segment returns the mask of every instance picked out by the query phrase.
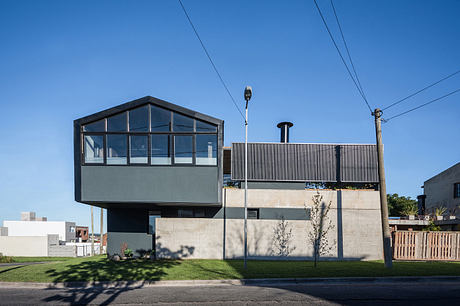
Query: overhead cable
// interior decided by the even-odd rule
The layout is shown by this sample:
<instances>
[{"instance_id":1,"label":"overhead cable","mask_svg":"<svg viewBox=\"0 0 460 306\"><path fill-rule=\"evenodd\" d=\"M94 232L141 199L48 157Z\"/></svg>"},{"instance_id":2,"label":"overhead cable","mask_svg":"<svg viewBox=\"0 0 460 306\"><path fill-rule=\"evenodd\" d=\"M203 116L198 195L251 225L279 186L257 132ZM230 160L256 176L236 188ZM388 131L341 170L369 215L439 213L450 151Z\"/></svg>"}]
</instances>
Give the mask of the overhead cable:
<instances>
[{"instance_id":1,"label":"overhead cable","mask_svg":"<svg viewBox=\"0 0 460 306\"><path fill-rule=\"evenodd\" d=\"M440 97L432 100L430 101L413 108L406 111L393 116L389 118L384 120L384 122L388 122L390 120L408 113L416 110L423 107L440 100L456 93L460 91L460 88L458 89Z\"/></svg>"},{"instance_id":2,"label":"overhead cable","mask_svg":"<svg viewBox=\"0 0 460 306\"><path fill-rule=\"evenodd\" d=\"M433 83L403 98L384 108L381 110L385 110L398 104L430 88L442 82L443 81L448 79L459 73L460 73L460 70L457 71Z\"/></svg>"},{"instance_id":3,"label":"overhead cable","mask_svg":"<svg viewBox=\"0 0 460 306\"><path fill-rule=\"evenodd\" d=\"M235 106L243 119L245 119L245 117L236 102L223 79L209 53L195 27L181 0L178 0L187 19L202 47L213 68L214 69L227 93Z\"/></svg>"},{"instance_id":4,"label":"overhead cable","mask_svg":"<svg viewBox=\"0 0 460 306\"><path fill-rule=\"evenodd\" d=\"M342 61L346 68L348 73L355 85L357 89L367 106L370 112L372 113L372 109L369 104L366 97L355 79L348 66L334 38L320 9L316 0L313 0L322 20L325 27L337 51Z\"/></svg>"}]
</instances>

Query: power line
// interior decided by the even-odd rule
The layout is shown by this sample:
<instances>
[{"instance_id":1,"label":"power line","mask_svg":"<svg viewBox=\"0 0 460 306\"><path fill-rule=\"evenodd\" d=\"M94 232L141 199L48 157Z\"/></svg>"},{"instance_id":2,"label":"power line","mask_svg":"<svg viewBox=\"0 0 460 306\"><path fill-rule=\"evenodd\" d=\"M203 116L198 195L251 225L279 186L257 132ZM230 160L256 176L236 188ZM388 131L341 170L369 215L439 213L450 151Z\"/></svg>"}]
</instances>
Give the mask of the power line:
<instances>
[{"instance_id":1,"label":"power line","mask_svg":"<svg viewBox=\"0 0 460 306\"><path fill-rule=\"evenodd\" d=\"M443 81L448 79L453 76L459 73L460 73L460 70L457 71L433 83L409 95L404 98L399 100L388 106L382 109L382 111L394 106L416 95L424 91L425 90L430 88L438 84Z\"/></svg>"},{"instance_id":2,"label":"power line","mask_svg":"<svg viewBox=\"0 0 460 306\"><path fill-rule=\"evenodd\" d=\"M227 86L218 70L211 57L205 46L189 16L181 0L178 0L182 9L188 20L192 28L202 47L212 66L219 78L221 82L232 101L235 106L242 117L244 119L246 118L245 117L235 101Z\"/></svg>"},{"instance_id":3,"label":"power line","mask_svg":"<svg viewBox=\"0 0 460 306\"><path fill-rule=\"evenodd\" d=\"M330 0L331 6L332 6L336 21L341 34L342 40L346 49L349 61L350 61L355 77L363 95L365 96L364 91L362 86L355 68L354 63L351 56L349 49L344 36L341 25L339 21L338 15L337 15L335 7L333 3L333 0Z\"/></svg>"},{"instance_id":4,"label":"power line","mask_svg":"<svg viewBox=\"0 0 460 306\"><path fill-rule=\"evenodd\" d=\"M389 118L384 120L384 122L387 122L392 119L403 115L418 109L435 102L447 97L460 91L460 88L458 89L440 97L432 100L430 101L413 108L399 114L393 116Z\"/></svg>"},{"instance_id":5,"label":"power line","mask_svg":"<svg viewBox=\"0 0 460 306\"><path fill-rule=\"evenodd\" d=\"M341 52L340 51L336 42L322 13L318 5L316 0L314 0L315 5L319 13L325 27L337 51L342 61L346 68L349 75L353 81L356 87L370 111L372 114L372 110L365 96L357 82L353 76Z\"/></svg>"}]
</instances>

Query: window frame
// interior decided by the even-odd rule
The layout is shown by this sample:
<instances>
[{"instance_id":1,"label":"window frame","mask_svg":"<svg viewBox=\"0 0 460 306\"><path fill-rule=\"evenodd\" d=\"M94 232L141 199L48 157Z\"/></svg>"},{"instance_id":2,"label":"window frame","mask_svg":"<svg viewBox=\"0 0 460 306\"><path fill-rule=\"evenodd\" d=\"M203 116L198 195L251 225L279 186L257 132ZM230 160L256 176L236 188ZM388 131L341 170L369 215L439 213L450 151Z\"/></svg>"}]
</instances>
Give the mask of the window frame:
<instances>
[{"instance_id":1,"label":"window frame","mask_svg":"<svg viewBox=\"0 0 460 306\"><path fill-rule=\"evenodd\" d=\"M248 218L246 219L251 220L259 220L260 218L260 212L259 208L247 208L248 214L247 213ZM249 215L249 211L253 211L257 213L257 217L255 218L250 218Z\"/></svg>"},{"instance_id":2,"label":"window frame","mask_svg":"<svg viewBox=\"0 0 460 306\"><path fill-rule=\"evenodd\" d=\"M181 113L181 112L150 103L148 103L148 131L130 131L129 120L130 110L142 107L145 105L137 106L131 109L124 110L111 115L80 125L80 141L81 145L80 156L80 164L83 166L99 166L122 167L130 166L143 167L220 167L219 156L219 139L220 129L218 125ZM196 164L196 135L215 135L217 139L217 161L216 165ZM107 135L126 135L127 139L127 164L107 164ZM171 164L151 164L151 150L152 146L151 139L151 135L168 135L171 137L170 144ZM103 136L104 155L102 163L85 163L84 144L84 136L94 135ZM175 136L192 136L192 163L183 164L179 163L175 163ZM130 148L131 136L147 136L148 140L148 159L147 163L131 163L131 155ZM170 111L170 124L169 131L151 131L152 117L152 106L164 109ZM173 131L174 121L174 113L193 119L193 131ZM127 126L126 131L108 131L108 118L122 114L126 113L126 121ZM84 126L101 120L105 121L105 128L103 132L84 132ZM217 127L215 132L203 131L196 131L197 120Z\"/></svg>"}]
</instances>

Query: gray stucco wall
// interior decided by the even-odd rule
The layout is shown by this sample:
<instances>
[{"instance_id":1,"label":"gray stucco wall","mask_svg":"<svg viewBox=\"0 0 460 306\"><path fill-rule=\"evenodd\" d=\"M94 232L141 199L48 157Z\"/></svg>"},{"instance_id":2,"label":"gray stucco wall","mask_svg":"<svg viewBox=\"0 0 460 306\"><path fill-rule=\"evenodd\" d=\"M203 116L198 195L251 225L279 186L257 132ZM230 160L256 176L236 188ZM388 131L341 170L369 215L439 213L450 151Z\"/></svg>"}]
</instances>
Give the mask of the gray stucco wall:
<instances>
[{"instance_id":1,"label":"gray stucco wall","mask_svg":"<svg viewBox=\"0 0 460 306\"><path fill-rule=\"evenodd\" d=\"M151 203L186 203L209 204L217 204L221 203L220 194L220 189L218 186L218 167L212 167L144 166L81 166L81 200L84 202L111 202L120 203L124 202Z\"/></svg>"},{"instance_id":2,"label":"gray stucco wall","mask_svg":"<svg viewBox=\"0 0 460 306\"><path fill-rule=\"evenodd\" d=\"M123 243L127 243L127 247L131 249L135 254L135 256L140 256L143 251L151 250L153 245L152 235L147 234L148 230L148 211L141 209L107 209L107 252L108 256L121 253L121 247Z\"/></svg>"},{"instance_id":3,"label":"gray stucco wall","mask_svg":"<svg viewBox=\"0 0 460 306\"><path fill-rule=\"evenodd\" d=\"M460 198L454 198L454 183L460 183L460 162L452 167L444 171L432 178L428 180L424 183L424 194L426 195L425 204L426 209L427 213L431 213L434 208L441 206L445 207L450 210L452 210L460 205ZM456 216L460 216L460 213L457 208Z\"/></svg>"}]
</instances>

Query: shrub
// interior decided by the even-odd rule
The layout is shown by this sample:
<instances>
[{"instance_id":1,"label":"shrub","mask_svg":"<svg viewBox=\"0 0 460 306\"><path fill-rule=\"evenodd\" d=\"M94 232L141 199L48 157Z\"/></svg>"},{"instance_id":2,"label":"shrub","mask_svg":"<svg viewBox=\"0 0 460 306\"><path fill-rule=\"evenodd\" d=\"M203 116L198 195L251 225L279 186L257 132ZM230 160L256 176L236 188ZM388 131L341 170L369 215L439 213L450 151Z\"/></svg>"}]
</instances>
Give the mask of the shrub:
<instances>
[{"instance_id":1,"label":"shrub","mask_svg":"<svg viewBox=\"0 0 460 306\"><path fill-rule=\"evenodd\" d=\"M2 252L1 254L0 252L0 263L10 263L14 262L13 258L10 256L3 256Z\"/></svg>"},{"instance_id":2,"label":"shrub","mask_svg":"<svg viewBox=\"0 0 460 306\"><path fill-rule=\"evenodd\" d=\"M133 251L131 249L127 248L126 248L124 252L124 255L129 258L133 257Z\"/></svg>"}]
</instances>

